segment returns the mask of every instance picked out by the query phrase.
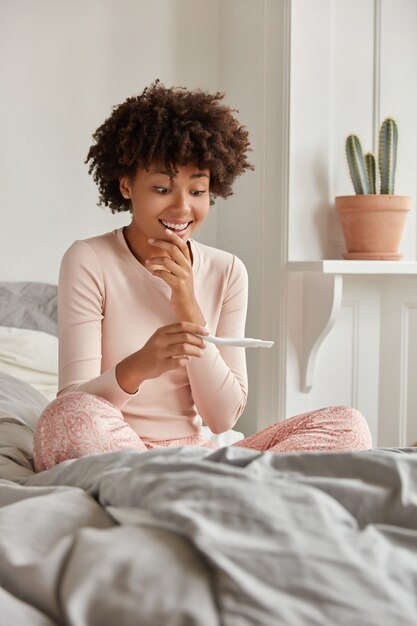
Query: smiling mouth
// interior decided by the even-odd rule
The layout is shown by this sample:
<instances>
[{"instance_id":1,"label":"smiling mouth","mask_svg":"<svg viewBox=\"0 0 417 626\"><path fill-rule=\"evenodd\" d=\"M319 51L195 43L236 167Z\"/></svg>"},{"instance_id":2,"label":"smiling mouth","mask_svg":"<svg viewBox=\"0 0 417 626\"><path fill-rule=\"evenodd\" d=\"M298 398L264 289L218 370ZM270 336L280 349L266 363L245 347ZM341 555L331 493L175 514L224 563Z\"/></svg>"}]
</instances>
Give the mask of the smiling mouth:
<instances>
[{"instance_id":1,"label":"smiling mouth","mask_svg":"<svg viewBox=\"0 0 417 626\"><path fill-rule=\"evenodd\" d=\"M170 222L165 222L160 219L158 220L165 228L169 229L178 234L184 233L193 222L192 221L185 223L184 221L183 225L168 223Z\"/></svg>"}]
</instances>

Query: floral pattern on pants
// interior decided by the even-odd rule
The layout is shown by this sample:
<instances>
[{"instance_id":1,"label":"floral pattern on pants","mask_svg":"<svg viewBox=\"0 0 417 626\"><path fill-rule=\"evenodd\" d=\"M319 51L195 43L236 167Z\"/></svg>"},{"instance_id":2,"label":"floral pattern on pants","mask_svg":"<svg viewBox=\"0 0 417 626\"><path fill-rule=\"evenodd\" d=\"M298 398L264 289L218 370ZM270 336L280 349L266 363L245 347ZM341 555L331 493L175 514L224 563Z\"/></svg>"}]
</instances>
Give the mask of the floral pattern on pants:
<instances>
[{"instance_id":1,"label":"floral pattern on pants","mask_svg":"<svg viewBox=\"0 0 417 626\"><path fill-rule=\"evenodd\" d=\"M58 397L47 406L41 415L34 434L34 463L36 472L48 469L61 462L90 454L130 449L145 451L156 448L195 445L216 449L216 445L200 435L196 435L184 438L156 441L143 441L124 419L120 410L109 402L97 396L82 392L69 392ZM295 416L272 425L232 445L263 451L269 451L278 453L320 451L348 451L369 449L372 445L371 435L366 420L360 412L352 408L341 406L334 406Z\"/></svg>"}]
</instances>

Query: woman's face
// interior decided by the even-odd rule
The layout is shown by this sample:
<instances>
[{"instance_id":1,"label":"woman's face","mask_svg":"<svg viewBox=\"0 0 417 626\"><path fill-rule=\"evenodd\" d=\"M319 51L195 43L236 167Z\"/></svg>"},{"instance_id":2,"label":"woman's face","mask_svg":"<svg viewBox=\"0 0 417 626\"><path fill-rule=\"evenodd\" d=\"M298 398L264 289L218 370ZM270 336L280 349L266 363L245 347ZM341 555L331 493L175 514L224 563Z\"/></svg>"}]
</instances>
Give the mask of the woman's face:
<instances>
[{"instance_id":1,"label":"woman's face","mask_svg":"<svg viewBox=\"0 0 417 626\"><path fill-rule=\"evenodd\" d=\"M120 190L123 196L130 198L132 209L132 222L128 228L136 240L143 240L144 245L149 238L160 239L168 239L164 231L168 228L186 241L192 233L206 217L209 210L210 202L209 194L210 174L209 170L201 170L194 165L178 166L178 172L172 179L167 171L157 165L152 165L149 169L139 168L133 178L126 176L120 178Z\"/></svg>"}]
</instances>

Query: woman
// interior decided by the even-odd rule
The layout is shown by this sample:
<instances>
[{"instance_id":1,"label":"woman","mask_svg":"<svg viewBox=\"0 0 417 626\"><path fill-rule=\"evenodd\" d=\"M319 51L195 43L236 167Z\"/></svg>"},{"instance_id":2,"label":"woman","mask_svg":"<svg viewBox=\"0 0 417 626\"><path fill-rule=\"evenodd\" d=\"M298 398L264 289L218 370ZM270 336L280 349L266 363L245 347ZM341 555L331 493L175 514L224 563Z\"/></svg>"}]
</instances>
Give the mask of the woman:
<instances>
[{"instance_id":1,"label":"woman","mask_svg":"<svg viewBox=\"0 0 417 626\"><path fill-rule=\"evenodd\" d=\"M235 177L253 167L245 158L250 148L247 131L233 115L234 111L221 103L223 94L177 88L167 88L157 81L138 95L113 108L111 116L97 129L86 160L100 191L100 201L114 212L131 211L131 222L127 227L75 243L68 249L62 260L59 281L59 395L42 413L34 437L35 466L38 472L64 460L92 453L131 448L145 451L160 446L198 445L214 449L215 445L200 435L203 420L215 434L232 429L245 407L247 395L247 374L244 348L211 345L203 339L209 331L219 336L244 337L247 303L247 273L242 261L232 254L197 242L190 237L207 216L216 196L229 197ZM261 450L284 451L367 449L371 446L370 432L361 413L346 407L331 407L283 421L235 444Z\"/></svg>"}]
</instances>

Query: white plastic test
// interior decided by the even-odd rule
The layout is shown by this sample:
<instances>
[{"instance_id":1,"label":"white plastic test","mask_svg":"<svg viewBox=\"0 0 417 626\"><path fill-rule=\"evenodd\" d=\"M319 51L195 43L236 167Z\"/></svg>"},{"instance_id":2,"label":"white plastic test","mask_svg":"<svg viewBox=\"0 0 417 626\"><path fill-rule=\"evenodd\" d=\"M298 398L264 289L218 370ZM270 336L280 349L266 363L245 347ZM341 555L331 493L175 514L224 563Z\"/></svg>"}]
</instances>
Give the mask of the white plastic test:
<instances>
[{"instance_id":1,"label":"white plastic test","mask_svg":"<svg viewBox=\"0 0 417 626\"><path fill-rule=\"evenodd\" d=\"M203 338L202 339L211 343L218 345L233 346L237 347L252 348L270 348L274 345L274 341L267 341L258 339L250 338L236 338L218 337L211 335L204 336L199 335Z\"/></svg>"}]
</instances>

